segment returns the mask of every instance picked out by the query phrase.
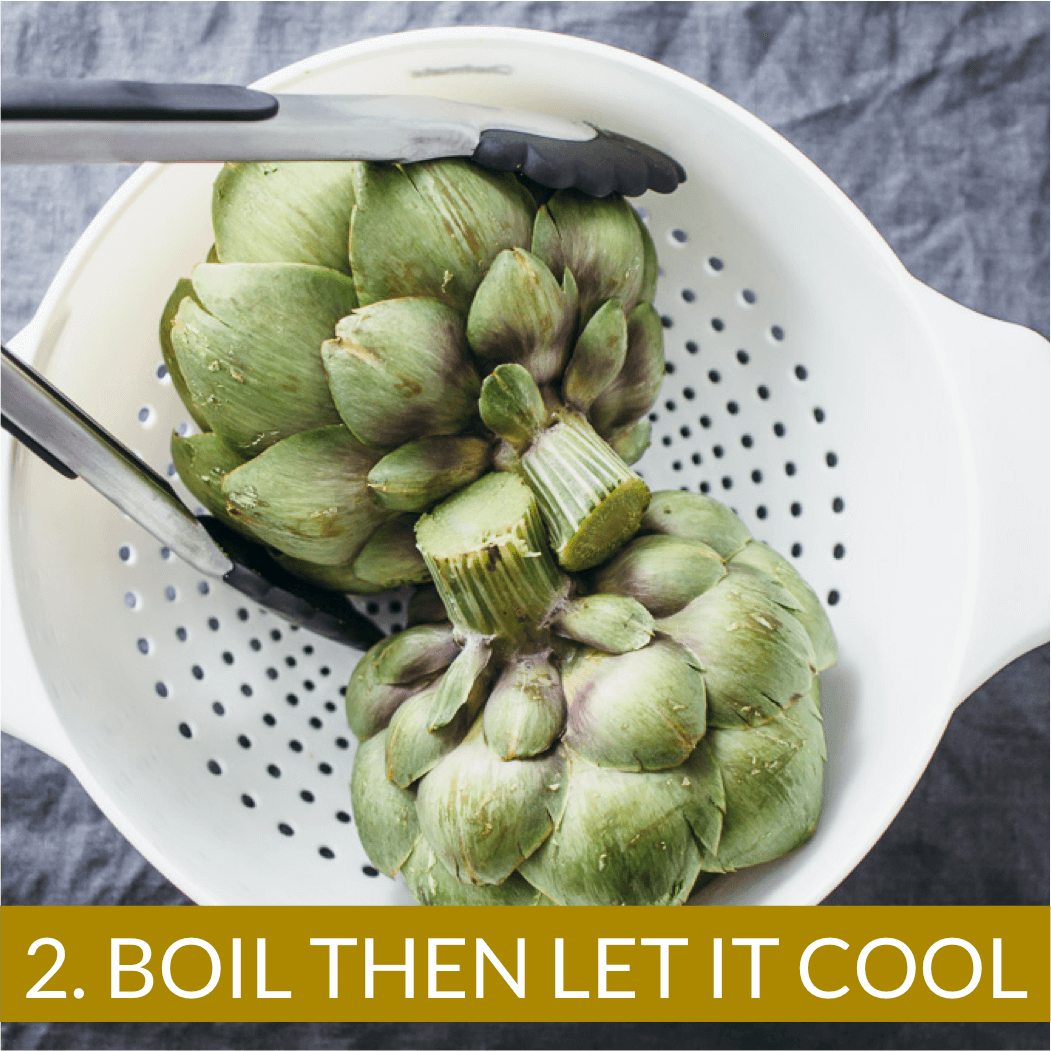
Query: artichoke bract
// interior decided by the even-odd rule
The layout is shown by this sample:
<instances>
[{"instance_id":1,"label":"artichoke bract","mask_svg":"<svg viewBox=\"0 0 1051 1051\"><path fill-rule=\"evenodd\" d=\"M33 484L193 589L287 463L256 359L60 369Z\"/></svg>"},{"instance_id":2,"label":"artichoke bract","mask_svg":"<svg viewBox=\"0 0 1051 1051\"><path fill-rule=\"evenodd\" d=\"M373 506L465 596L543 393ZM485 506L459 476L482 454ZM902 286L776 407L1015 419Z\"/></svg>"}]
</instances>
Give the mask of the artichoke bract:
<instances>
[{"instance_id":1,"label":"artichoke bract","mask_svg":"<svg viewBox=\"0 0 1051 1051\"><path fill-rule=\"evenodd\" d=\"M436 589L410 610L411 627L380 642L359 661L345 694L349 724L360 740L351 785L353 812L363 846L377 868L390 876L401 873L416 898L427 905L679 904L714 876L775 859L810 837L820 811L825 753L818 674L836 661L835 641L818 599L790 564L751 536L732 511L702 494L654 493L633 535L616 556L590 572L567 575L554 555L538 497L520 475L488 473L420 518L415 533Z\"/></svg>"},{"instance_id":2,"label":"artichoke bract","mask_svg":"<svg viewBox=\"0 0 1051 1051\"><path fill-rule=\"evenodd\" d=\"M428 578L424 558L406 540L420 513L492 471L518 475L533 491L560 568L575 573L606 561L638 527L650 493L631 467L650 443L647 414L665 374L661 322L653 307L657 255L644 225L627 201L616 195L597 200L567 189L545 197L518 175L493 172L459 159L412 164L305 162L227 164L215 181L212 210L215 243L208 258L177 284L161 317L160 344L174 385L202 433L173 439L172 460L182 480L207 510L273 549L291 571L332 589L365 594Z\"/></svg>"}]
</instances>

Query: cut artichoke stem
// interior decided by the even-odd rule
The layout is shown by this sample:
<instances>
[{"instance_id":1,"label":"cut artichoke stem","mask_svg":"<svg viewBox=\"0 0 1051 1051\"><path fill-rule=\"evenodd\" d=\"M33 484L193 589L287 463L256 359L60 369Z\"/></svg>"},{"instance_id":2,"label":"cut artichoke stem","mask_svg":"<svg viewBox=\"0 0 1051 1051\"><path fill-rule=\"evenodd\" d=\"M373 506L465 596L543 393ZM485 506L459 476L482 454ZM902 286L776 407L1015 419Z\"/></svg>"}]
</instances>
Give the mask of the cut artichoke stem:
<instances>
[{"instance_id":1,"label":"cut artichoke stem","mask_svg":"<svg viewBox=\"0 0 1051 1051\"><path fill-rule=\"evenodd\" d=\"M559 563L568 572L578 572L601 564L618 551L635 533L651 497L648 487L596 433L587 421L575 413L563 411L555 424L545 430L522 456L522 473L535 493Z\"/></svg>"},{"instance_id":2,"label":"cut artichoke stem","mask_svg":"<svg viewBox=\"0 0 1051 1051\"><path fill-rule=\"evenodd\" d=\"M538 638L542 622L562 600L569 584L551 556L536 497L525 483L513 474L491 473L454 495L416 523L417 543L453 624L464 633L499 638L515 645L525 645Z\"/></svg>"}]
</instances>

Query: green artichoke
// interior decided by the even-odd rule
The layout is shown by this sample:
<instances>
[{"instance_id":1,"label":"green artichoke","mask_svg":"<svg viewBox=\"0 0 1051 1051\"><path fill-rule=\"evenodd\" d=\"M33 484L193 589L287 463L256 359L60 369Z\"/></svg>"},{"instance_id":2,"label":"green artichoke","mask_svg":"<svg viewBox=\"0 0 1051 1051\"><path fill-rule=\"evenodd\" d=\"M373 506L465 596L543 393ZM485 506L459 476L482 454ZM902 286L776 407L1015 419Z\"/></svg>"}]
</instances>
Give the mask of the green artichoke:
<instances>
[{"instance_id":1,"label":"green artichoke","mask_svg":"<svg viewBox=\"0 0 1051 1051\"><path fill-rule=\"evenodd\" d=\"M355 667L347 691L347 720L361 741L352 779L352 806L363 846L375 865L391 877L400 871L417 899L427 904L681 904L708 878L780 857L810 837L820 810L824 758L818 673L836 661L835 641L818 599L788 562L751 537L733 512L706 496L681 492L654 493L636 534L616 556L588 574L566 575L553 556L537 496L515 473L490 473L420 518L415 531L442 604L427 595L410 613L411 627L376 644Z\"/></svg>"},{"instance_id":2,"label":"green artichoke","mask_svg":"<svg viewBox=\"0 0 1051 1051\"><path fill-rule=\"evenodd\" d=\"M618 195L596 200L568 190L544 197L514 174L490 172L465 161L445 160L408 165L361 163L227 164L215 182L212 211L215 245L208 259L177 285L161 317L161 342L168 371L202 434L173 438L172 459L183 482L208 510L273 549L288 568L318 585L363 594L429 579L426 565L410 538L419 514L492 470L517 472L535 486L562 567L575 572L603 562L636 530L649 493L628 464L642 455L649 441L648 412L664 373L661 322L652 305L657 256L636 211ZM499 402L517 372L516 394L531 398L527 433L501 417ZM564 479L579 479L567 496Z\"/></svg>"}]
</instances>

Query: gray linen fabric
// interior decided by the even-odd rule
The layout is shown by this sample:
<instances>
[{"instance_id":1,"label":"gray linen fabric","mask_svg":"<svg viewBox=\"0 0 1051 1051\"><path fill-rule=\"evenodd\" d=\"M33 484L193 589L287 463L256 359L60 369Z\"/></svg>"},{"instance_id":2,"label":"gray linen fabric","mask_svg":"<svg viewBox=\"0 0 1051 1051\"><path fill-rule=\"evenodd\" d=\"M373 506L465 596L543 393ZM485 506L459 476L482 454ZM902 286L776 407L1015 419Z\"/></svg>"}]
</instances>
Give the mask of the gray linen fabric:
<instances>
[{"instance_id":1,"label":"gray linen fabric","mask_svg":"<svg viewBox=\"0 0 1051 1051\"><path fill-rule=\"evenodd\" d=\"M1041 3L786 4L782 3L6 3L0 5L4 76L112 77L244 83L324 49L383 33L445 25L512 25L573 34L635 51L702 81L750 110L792 141L848 193L917 277L969 307L1048 333L1048 6ZM895 823L863 863L828 900L836 904L1026 904L1047 902L1048 782L1048 649L1043 647L1021 658L978 691L955 715L930 767ZM889 1025L862 1027L692 1027L148 1026L4 1026L7 1047L155 1047L858 1046L1040 1046L1045 1034L1033 1028ZM5 904L186 904L188 900L122 839L65 769L19 741L3 737L2 899ZM6 340L28 322L64 256L131 167L66 167L2 171L2 333Z\"/></svg>"}]
</instances>

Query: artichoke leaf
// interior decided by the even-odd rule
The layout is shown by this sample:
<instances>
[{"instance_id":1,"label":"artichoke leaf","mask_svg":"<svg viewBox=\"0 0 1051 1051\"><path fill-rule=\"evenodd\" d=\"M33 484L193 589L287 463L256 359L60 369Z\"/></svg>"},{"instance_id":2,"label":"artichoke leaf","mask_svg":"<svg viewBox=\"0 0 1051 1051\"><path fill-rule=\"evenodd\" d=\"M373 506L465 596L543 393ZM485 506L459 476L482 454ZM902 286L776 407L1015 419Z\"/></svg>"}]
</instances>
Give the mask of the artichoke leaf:
<instances>
[{"instance_id":1,"label":"artichoke leaf","mask_svg":"<svg viewBox=\"0 0 1051 1051\"><path fill-rule=\"evenodd\" d=\"M414 521L405 515L379 526L367 540L354 560L352 567L354 575L363 582L366 588L392 590L403 585L423 583L431 579L425 562L415 543Z\"/></svg>"},{"instance_id":2,"label":"artichoke leaf","mask_svg":"<svg viewBox=\"0 0 1051 1051\"><path fill-rule=\"evenodd\" d=\"M421 829L441 861L462 883L502 883L550 834L560 815L566 783L563 752L558 750L533 758L504 760L492 752L485 742L481 718L477 720L462 743L443 757L418 785L417 810Z\"/></svg>"},{"instance_id":3,"label":"artichoke leaf","mask_svg":"<svg viewBox=\"0 0 1051 1051\"><path fill-rule=\"evenodd\" d=\"M676 640L694 654L704 669L709 701L709 724L716 727L756 726L775 718L809 689L816 659L810 639L800 622L777 601L777 584L744 568L731 567L726 577L678 613L657 621L658 630Z\"/></svg>"},{"instance_id":4,"label":"artichoke leaf","mask_svg":"<svg viewBox=\"0 0 1051 1051\"><path fill-rule=\"evenodd\" d=\"M634 465L641 458L648 448L651 442L651 422L647 419L642 419L614 430L607 435L607 442L616 454L629 466Z\"/></svg>"},{"instance_id":5,"label":"artichoke leaf","mask_svg":"<svg viewBox=\"0 0 1051 1051\"><path fill-rule=\"evenodd\" d=\"M336 325L357 304L351 280L335 271L301 264L199 264L193 271L194 297L183 298L171 327L172 348L194 405L210 426L234 451L249 458L292 434L340 422L318 351Z\"/></svg>"},{"instance_id":6,"label":"artichoke leaf","mask_svg":"<svg viewBox=\"0 0 1051 1051\"><path fill-rule=\"evenodd\" d=\"M189 490L209 513L243 532L241 524L227 512L225 495L222 490L222 482L226 475L244 463L244 459L226 446L218 436L211 432L184 437L172 432L171 449L172 460L180 478Z\"/></svg>"},{"instance_id":7,"label":"artichoke leaf","mask_svg":"<svg viewBox=\"0 0 1051 1051\"><path fill-rule=\"evenodd\" d=\"M555 618L551 626L559 634L608 653L618 654L638 649L648 643L655 629L654 619L641 603L628 596L609 594L597 594L569 601Z\"/></svg>"},{"instance_id":8,"label":"artichoke leaf","mask_svg":"<svg viewBox=\"0 0 1051 1051\"><path fill-rule=\"evenodd\" d=\"M355 561L337 565L322 565L306 559L294 558L280 552L274 552L273 556L276 562L290 573L316 585L334 591L359 595L380 594L390 589L389 585L364 579L355 572Z\"/></svg>"},{"instance_id":9,"label":"artichoke leaf","mask_svg":"<svg viewBox=\"0 0 1051 1051\"><path fill-rule=\"evenodd\" d=\"M357 162L242 162L225 164L214 184L211 215L216 238L216 257L222 262L297 262L323 266L350 275L348 250L350 218L354 202L353 184Z\"/></svg>"},{"instance_id":10,"label":"artichoke leaf","mask_svg":"<svg viewBox=\"0 0 1051 1051\"><path fill-rule=\"evenodd\" d=\"M518 867L522 875L549 898L562 905L678 905L687 899L701 871L702 851L686 813L703 790L683 768L637 773L595 766L578 756L570 756L567 800L561 821L545 842Z\"/></svg>"},{"instance_id":11,"label":"artichoke leaf","mask_svg":"<svg viewBox=\"0 0 1051 1051\"><path fill-rule=\"evenodd\" d=\"M259 539L287 555L325 565L343 565L352 560L375 529L390 517L390 512L377 507L368 496L366 478L377 456L362 447L342 425L307 431L287 438L225 476L222 486L230 514Z\"/></svg>"},{"instance_id":12,"label":"artichoke leaf","mask_svg":"<svg viewBox=\"0 0 1051 1051\"><path fill-rule=\"evenodd\" d=\"M476 693L491 656L490 642L482 636L472 635L441 680L439 689L430 712L430 730L439 729L449 723Z\"/></svg>"},{"instance_id":13,"label":"artichoke leaf","mask_svg":"<svg viewBox=\"0 0 1051 1051\"><path fill-rule=\"evenodd\" d=\"M718 554L706 544L678 536L656 534L637 537L608 563L594 574L593 582L597 591L626 595L638 601L655 617L667 616L681 609L726 576L727 571Z\"/></svg>"},{"instance_id":14,"label":"artichoke leaf","mask_svg":"<svg viewBox=\"0 0 1051 1051\"><path fill-rule=\"evenodd\" d=\"M360 741L369 740L387 727L395 711L411 696L422 688L424 684L395 685L380 682L377 668L386 650L398 636L390 636L377 643L359 659L350 676L345 696L346 715L351 730Z\"/></svg>"},{"instance_id":15,"label":"artichoke leaf","mask_svg":"<svg viewBox=\"0 0 1051 1051\"><path fill-rule=\"evenodd\" d=\"M699 541L714 549L724 561L730 559L748 544L751 538L748 530L730 508L703 494L672 490L654 493L640 523L639 532L643 534L656 533L682 537Z\"/></svg>"},{"instance_id":16,"label":"artichoke leaf","mask_svg":"<svg viewBox=\"0 0 1051 1051\"><path fill-rule=\"evenodd\" d=\"M491 459L491 442L481 438L466 436L435 436L408 442L384 456L371 471L368 479L370 491L379 504L393 510L420 512L474 481L484 473Z\"/></svg>"},{"instance_id":17,"label":"artichoke leaf","mask_svg":"<svg viewBox=\"0 0 1051 1051\"><path fill-rule=\"evenodd\" d=\"M488 171L467 161L446 159L406 165L371 163L361 166L355 188L357 203L351 219L350 260L362 305L392 298L423 295L438 298L466 318L473 297L487 271L502 250L529 245L535 205L531 196L513 175Z\"/></svg>"},{"instance_id":18,"label":"artichoke leaf","mask_svg":"<svg viewBox=\"0 0 1051 1051\"><path fill-rule=\"evenodd\" d=\"M837 659L837 646L828 617L818 597L791 564L767 545L754 540L733 557L732 564L749 566L774 578L791 594L795 601L793 611L806 630L813 644L816 657L816 670L822 671L834 665Z\"/></svg>"},{"instance_id":19,"label":"artichoke leaf","mask_svg":"<svg viewBox=\"0 0 1051 1051\"><path fill-rule=\"evenodd\" d=\"M460 882L440 860L426 839L422 835L401 871L411 892L420 904L440 906L531 906L552 903L516 873L512 873L503 883L473 885Z\"/></svg>"},{"instance_id":20,"label":"artichoke leaf","mask_svg":"<svg viewBox=\"0 0 1051 1051\"><path fill-rule=\"evenodd\" d=\"M202 431L210 431L210 425L193 400L175 353L172 341L172 324L184 298L193 298L193 282L187 278L182 278L177 283L162 312L159 328L159 338L163 361L175 389L194 421Z\"/></svg>"},{"instance_id":21,"label":"artichoke leaf","mask_svg":"<svg viewBox=\"0 0 1051 1051\"><path fill-rule=\"evenodd\" d=\"M356 753L351 782L351 800L353 816L363 848L375 867L392 878L402 868L420 837L415 795L387 779L383 735L362 742Z\"/></svg>"},{"instance_id":22,"label":"artichoke leaf","mask_svg":"<svg viewBox=\"0 0 1051 1051\"><path fill-rule=\"evenodd\" d=\"M561 376L567 361L577 319L578 295L572 272L566 268L560 285L543 262L530 252L516 248L500 252L476 293L466 320L467 341L475 355L489 368L505 363L514 363L526 368L537 384L546 384Z\"/></svg>"},{"instance_id":23,"label":"artichoke leaf","mask_svg":"<svg viewBox=\"0 0 1051 1051\"><path fill-rule=\"evenodd\" d=\"M483 726L486 743L495 754L504 760L534 756L546 751L559 737L565 724L566 704L560 675L544 653L519 657L508 664L494 686L484 709Z\"/></svg>"},{"instance_id":24,"label":"artichoke leaf","mask_svg":"<svg viewBox=\"0 0 1051 1051\"><path fill-rule=\"evenodd\" d=\"M362 307L343 317L335 327L335 338L323 341L320 357L339 416L355 436L365 444L388 449L430 435L458 434L474 415L481 382L468 356L462 321L449 307L435 299L419 297L389 300Z\"/></svg>"},{"instance_id":25,"label":"artichoke leaf","mask_svg":"<svg viewBox=\"0 0 1051 1051\"><path fill-rule=\"evenodd\" d=\"M706 696L704 676L690 653L669 639L658 639L641 649L615 656L588 650L563 669L563 684L568 705L568 722L563 740L566 747L594 764L622 770L661 770L679 766L689 757L706 730Z\"/></svg>"},{"instance_id":26,"label":"artichoke leaf","mask_svg":"<svg viewBox=\"0 0 1051 1051\"><path fill-rule=\"evenodd\" d=\"M623 368L628 346L628 330L620 299L612 298L602 304L592 316L577 341L562 381L562 395L567 404L584 414L598 396L611 384Z\"/></svg>"},{"instance_id":27,"label":"artichoke leaf","mask_svg":"<svg viewBox=\"0 0 1051 1051\"><path fill-rule=\"evenodd\" d=\"M431 729L434 707L441 679L412 695L394 714L386 731L386 772L391 781L405 789L429 772L444 756L461 742L469 729L481 698L463 707L444 726Z\"/></svg>"},{"instance_id":28,"label":"artichoke leaf","mask_svg":"<svg viewBox=\"0 0 1051 1051\"><path fill-rule=\"evenodd\" d=\"M647 413L660 392L665 374L665 361L663 347L663 326L660 316L649 303L641 303L631 311L627 321L627 346L623 367L606 389L600 393L591 406L589 416L597 432L608 438L617 430L633 423Z\"/></svg>"},{"instance_id":29,"label":"artichoke leaf","mask_svg":"<svg viewBox=\"0 0 1051 1051\"><path fill-rule=\"evenodd\" d=\"M391 638L376 662L376 675L379 682L389 684L404 684L447 668L461 651L456 643L451 626L435 625L420 625L400 632Z\"/></svg>"},{"instance_id":30,"label":"artichoke leaf","mask_svg":"<svg viewBox=\"0 0 1051 1051\"><path fill-rule=\"evenodd\" d=\"M712 756L721 771L726 793L725 817L720 845L703 860L706 871L731 871L777 858L798 847L812 836L821 806L825 746L819 710L819 687L817 676L802 698L771 721L757 728L713 729L706 737Z\"/></svg>"}]
</instances>

